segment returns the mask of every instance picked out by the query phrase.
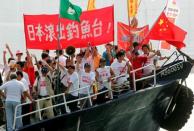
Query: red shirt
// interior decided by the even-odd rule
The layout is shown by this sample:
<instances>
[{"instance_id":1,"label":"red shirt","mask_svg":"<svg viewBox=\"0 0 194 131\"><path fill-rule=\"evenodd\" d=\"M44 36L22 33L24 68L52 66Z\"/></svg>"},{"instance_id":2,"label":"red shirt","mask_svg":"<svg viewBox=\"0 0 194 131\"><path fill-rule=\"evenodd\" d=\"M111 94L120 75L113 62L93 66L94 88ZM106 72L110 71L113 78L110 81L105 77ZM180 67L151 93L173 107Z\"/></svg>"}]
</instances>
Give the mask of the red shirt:
<instances>
[{"instance_id":1,"label":"red shirt","mask_svg":"<svg viewBox=\"0 0 194 131\"><path fill-rule=\"evenodd\" d=\"M35 74L34 67L32 66L28 66L22 70L27 73L29 77L30 83L32 86L34 84L35 78Z\"/></svg>"},{"instance_id":2,"label":"red shirt","mask_svg":"<svg viewBox=\"0 0 194 131\"><path fill-rule=\"evenodd\" d=\"M135 70L136 69L143 67L143 64L146 63L147 59L147 57L143 56L137 56L136 58L131 61L133 69ZM135 75L136 75L136 79L139 78L141 78L143 73L142 70L138 70L140 71L137 71Z\"/></svg>"}]
</instances>

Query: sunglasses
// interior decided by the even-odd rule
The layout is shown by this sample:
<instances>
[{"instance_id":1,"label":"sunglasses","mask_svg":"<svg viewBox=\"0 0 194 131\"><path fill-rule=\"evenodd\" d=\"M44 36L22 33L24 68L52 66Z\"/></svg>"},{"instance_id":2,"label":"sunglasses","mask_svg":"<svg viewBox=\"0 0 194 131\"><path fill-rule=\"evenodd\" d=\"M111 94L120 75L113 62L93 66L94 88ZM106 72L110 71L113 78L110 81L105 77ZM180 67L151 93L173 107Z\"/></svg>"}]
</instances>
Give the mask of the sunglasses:
<instances>
[{"instance_id":1,"label":"sunglasses","mask_svg":"<svg viewBox=\"0 0 194 131\"><path fill-rule=\"evenodd\" d=\"M73 66L66 66L67 69L71 68L74 69L76 68Z\"/></svg>"}]
</instances>

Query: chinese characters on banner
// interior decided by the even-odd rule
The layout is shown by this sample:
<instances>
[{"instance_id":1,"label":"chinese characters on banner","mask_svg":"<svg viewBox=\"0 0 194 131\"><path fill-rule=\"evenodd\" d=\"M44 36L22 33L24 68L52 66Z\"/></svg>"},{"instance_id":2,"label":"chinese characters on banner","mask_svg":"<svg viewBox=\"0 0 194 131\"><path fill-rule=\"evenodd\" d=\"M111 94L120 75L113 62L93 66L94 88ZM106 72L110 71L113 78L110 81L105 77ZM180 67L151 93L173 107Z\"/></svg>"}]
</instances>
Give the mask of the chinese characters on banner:
<instances>
[{"instance_id":1,"label":"chinese characters on banner","mask_svg":"<svg viewBox=\"0 0 194 131\"><path fill-rule=\"evenodd\" d=\"M80 23L78 22L66 19L59 19L61 20L60 29L60 33L59 30L58 19L58 15L24 15L24 24L26 43L26 47L29 49L49 49L53 50L58 48L58 42L57 44L58 34L59 31L60 35L60 45L63 49L71 45L77 48L87 47L89 42L91 46L94 46L110 42L114 40L114 29L113 6L110 7L86 12L84 12L81 16L81 21ZM110 12L108 13L103 13L105 12Z\"/></svg>"},{"instance_id":2,"label":"chinese characters on banner","mask_svg":"<svg viewBox=\"0 0 194 131\"><path fill-rule=\"evenodd\" d=\"M176 0L169 0L167 6L165 13L167 17L170 22L175 23L175 21L178 16L180 12L180 9L177 5ZM160 47L161 49L165 49L170 50L171 49L171 45L169 44L165 41L161 41Z\"/></svg>"},{"instance_id":3,"label":"chinese characters on banner","mask_svg":"<svg viewBox=\"0 0 194 131\"><path fill-rule=\"evenodd\" d=\"M118 44L119 48L126 50L129 50L131 47L131 43L136 42L138 42L142 44L147 44L148 42L149 41L144 41L144 43L142 43L142 42L149 30L149 26L147 25L143 27L139 28L131 28L127 25L123 23L119 22L118 23Z\"/></svg>"}]
</instances>

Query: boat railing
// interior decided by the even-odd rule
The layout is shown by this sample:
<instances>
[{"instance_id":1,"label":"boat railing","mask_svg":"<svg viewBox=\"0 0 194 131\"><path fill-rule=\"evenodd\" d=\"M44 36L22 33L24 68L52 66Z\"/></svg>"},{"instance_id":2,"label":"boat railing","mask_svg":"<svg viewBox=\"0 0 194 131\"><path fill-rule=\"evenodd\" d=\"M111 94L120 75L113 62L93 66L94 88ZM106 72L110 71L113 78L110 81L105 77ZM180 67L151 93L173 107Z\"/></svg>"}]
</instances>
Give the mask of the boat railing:
<instances>
[{"instance_id":1,"label":"boat railing","mask_svg":"<svg viewBox=\"0 0 194 131\"><path fill-rule=\"evenodd\" d=\"M39 119L40 120L42 120L41 112L48 109L61 106L64 105L67 112L68 109L67 104L79 101L86 99L89 99L89 102L92 107L92 98L101 94L105 93L110 92L112 98L113 94L112 91L114 91L110 88L106 88L109 90L107 90L93 94L90 94L90 88L92 87L88 86L85 86L87 87L82 87L75 90L69 92L68 94L71 93L75 92L79 92L79 91L84 89L87 88L87 96L79 98L74 100L68 101L66 99L65 93L63 93L51 96L44 98L38 99L34 101L37 105L37 109L28 113L20 115L21 116L17 116L17 114L18 108L28 104L31 104L31 102L25 103L20 104L16 106L14 114L13 130L14 128L15 130L16 124L16 120L23 117L33 114L38 113ZM40 101L51 99L58 97L61 97L59 96L63 96L63 98L64 102L62 103L57 104L43 108L40 109ZM111 79L116 79L124 76L122 75L114 77ZM102 81L104 82L108 82L107 79L106 81Z\"/></svg>"},{"instance_id":2,"label":"boat railing","mask_svg":"<svg viewBox=\"0 0 194 131\"><path fill-rule=\"evenodd\" d=\"M134 91L138 90L136 88L136 82L143 81L144 80L153 78L154 80L153 88L154 87L156 86L156 68L154 64L149 64L149 65L136 69L131 71L130 73L132 74L133 78L133 85ZM135 73L138 71L148 68L151 68L149 67L153 67L153 74L147 76L141 77L143 78L136 79L136 77Z\"/></svg>"},{"instance_id":3,"label":"boat railing","mask_svg":"<svg viewBox=\"0 0 194 131\"><path fill-rule=\"evenodd\" d=\"M170 58L175 55L176 57L177 58L173 61L176 61L179 57L177 53L177 51L175 51L168 57ZM167 59L162 65L161 67L165 66L165 64L171 59Z\"/></svg>"},{"instance_id":4,"label":"boat railing","mask_svg":"<svg viewBox=\"0 0 194 131\"><path fill-rule=\"evenodd\" d=\"M28 104L31 104L31 102L27 103L23 103L16 106L15 110L14 115L13 129L15 129L16 125L16 120L23 117L33 114L38 113L39 119L40 120L42 120L41 112L48 109L65 105L66 112L68 109L68 104L71 103L80 101L85 99L89 99L89 102L91 106L93 105L92 102L92 98L104 93L110 92L111 96L112 99L114 90L110 89L112 88L106 88L109 90L107 90L93 94L90 93L90 86L85 86L87 87L82 87L75 90L69 92L69 94L75 92L79 92L79 91L84 89L87 88L87 96L83 97L73 100L67 101L66 98L65 93L63 93L51 96L44 98L38 99L34 101L37 105L37 109L28 113L17 116L17 114L18 108ZM134 91L136 91L136 82L141 81L152 78L154 78L154 87L156 84L156 69L154 65L152 64L145 66L141 68L136 69L131 71L130 73L132 73L133 77L133 81ZM40 108L40 101L51 99L58 97L61 97L59 96L63 96L63 98L64 102L52 105L44 108ZM150 67L154 67L154 71L153 75L148 76L140 78L141 79L136 79L135 74L136 72ZM127 76L125 75L127 74L123 74L112 78L112 80L117 79L121 77ZM104 82L108 82L107 79L106 81L102 81Z\"/></svg>"}]
</instances>

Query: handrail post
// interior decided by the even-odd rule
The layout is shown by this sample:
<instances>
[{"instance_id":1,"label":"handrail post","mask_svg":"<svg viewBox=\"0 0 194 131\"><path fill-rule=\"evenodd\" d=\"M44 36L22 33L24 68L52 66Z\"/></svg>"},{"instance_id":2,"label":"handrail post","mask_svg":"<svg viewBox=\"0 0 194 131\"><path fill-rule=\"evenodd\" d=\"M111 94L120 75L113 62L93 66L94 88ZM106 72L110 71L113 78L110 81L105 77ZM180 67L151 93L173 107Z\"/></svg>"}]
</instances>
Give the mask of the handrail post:
<instances>
[{"instance_id":1,"label":"handrail post","mask_svg":"<svg viewBox=\"0 0 194 131\"><path fill-rule=\"evenodd\" d=\"M92 102L90 93L89 88L87 88L87 92L89 97L90 106L94 105L92 103Z\"/></svg>"},{"instance_id":2,"label":"handrail post","mask_svg":"<svg viewBox=\"0 0 194 131\"><path fill-rule=\"evenodd\" d=\"M154 87L156 87L156 67L154 65Z\"/></svg>"},{"instance_id":3,"label":"handrail post","mask_svg":"<svg viewBox=\"0 0 194 131\"><path fill-rule=\"evenodd\" d=\"M65 93L63 93L63 96L65 108L65 109L67 113L67 103Z\"/></svg>"},{"instance_id":4,"label":"handrail post","mask_svg":"<svg viewBox=\"0 0 194 131\"><path fill-rule=\"evenodd\" d=\"M16 117L17 113L18 105L17 105L14 112L14 119L13 126L13 130L15 130L16 123L17 115Z\"/></svg>"},{"instance_id":5,"label":"handrail post","mask_svg":"<svg viewBox=\"0 0 194 131\"><path fill-rule=\"evenodd\" d=\"M111 85L112 84L108 83L109 89L108 87L110 94L110 99L113 99L113 94L112 90Z\"/></svg>"},{"instance_id":6,"label":"handrail post","mask_svg":"<svg viewBox=\"0 0 194 131\"><path fill-rule=\"evenodd\" d=\"M135 71L131 74L133 74L133 83L134 91L136 91L136 80L135 75Z\"/></svg>"},{"instance_id":7,"label":"handrail post","mask_svg":"<svg viewBox=\"0 0 194 131\"><path fill-rule=\"evenodd\" d=\"M37 105L39 117L40 120L42 120L42 118L40 108L40 102L41 101L37 100Z\"/></svg>"}]
</instances>

